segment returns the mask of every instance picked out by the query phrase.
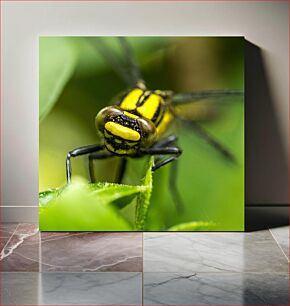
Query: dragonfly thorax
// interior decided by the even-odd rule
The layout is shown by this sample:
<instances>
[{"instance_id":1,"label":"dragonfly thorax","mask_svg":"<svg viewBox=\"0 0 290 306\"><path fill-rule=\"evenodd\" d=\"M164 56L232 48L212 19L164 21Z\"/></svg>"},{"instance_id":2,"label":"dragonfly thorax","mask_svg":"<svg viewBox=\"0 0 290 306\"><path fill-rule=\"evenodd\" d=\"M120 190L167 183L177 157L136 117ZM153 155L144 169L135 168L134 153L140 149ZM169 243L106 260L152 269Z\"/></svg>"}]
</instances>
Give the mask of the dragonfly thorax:
<instances>
[{"instance_id":1,"label":"dragonfly thorax","mask_svg":"<svg viewBox=\"0 0 290 306\"><path fill-rule=\"evenodd\" d=\"M160 91L150 91L136 87L125 94L118 105L107 107L100 111L96 118L96 124L97 128L104 140L104 144L109 151L119 155L136 155L140 149L152 146L162 134L166 131L169 124L172 120L173 116L165 100Z\"/></svg>"}]
</instances>

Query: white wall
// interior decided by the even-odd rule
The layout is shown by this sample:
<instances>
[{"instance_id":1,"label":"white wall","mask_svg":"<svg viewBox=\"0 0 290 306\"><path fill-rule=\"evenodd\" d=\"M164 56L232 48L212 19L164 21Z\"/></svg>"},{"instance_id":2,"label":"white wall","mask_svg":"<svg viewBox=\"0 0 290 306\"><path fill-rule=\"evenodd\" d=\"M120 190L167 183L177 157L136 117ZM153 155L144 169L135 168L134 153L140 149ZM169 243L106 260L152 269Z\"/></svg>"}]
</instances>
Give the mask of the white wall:
<instances>
[{"instance_id":1,"label":"white wall","mask_svg":"<svg viewBox=\"0 0 290 306\"><path fill-rule=\"evenodd\" d=\"M288 87L289 83L288 40L288 2L272 1L245 2L241 1L225 2L200 1L186 2L122 2L97 1L47 2L26 1L12 2L1 2L2 10L2 31L1 35L2 49L1 135L2 141L1 151L2 159L2 212L7 220L37 220L37 208L11 208L15 206L27 207L38 205L38 35L179 35L202 36L245 36L247 40L261 48L274 105L274 110L283 144L283 150L288 157ZM253 202L263 202L267 201L262 194L256 193ZM274 196L270 202L289 202L285 197Z\"/></svg>"}]
</instances>

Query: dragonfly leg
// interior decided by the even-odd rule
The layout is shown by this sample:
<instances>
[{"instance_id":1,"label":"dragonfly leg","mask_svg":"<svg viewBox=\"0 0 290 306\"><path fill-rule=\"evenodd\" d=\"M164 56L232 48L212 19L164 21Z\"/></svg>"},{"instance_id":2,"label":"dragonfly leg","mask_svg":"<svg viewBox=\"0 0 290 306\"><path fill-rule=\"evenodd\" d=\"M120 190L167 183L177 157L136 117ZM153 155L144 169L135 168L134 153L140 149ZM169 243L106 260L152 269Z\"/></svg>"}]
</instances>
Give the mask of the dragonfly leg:
<instances>
[{"instance_id":1,"label":"dragonfly leg","mask_svg":"<svg viewBox=\"0 0 290 306\"><path fill-rule=\"evenodd\" d=\"M184 210L184 204L182 198L180 194L177 186L178 168L178 160L175 161L175 162L171 164L170 171L170 175L169 182L170 190L172 197L174 203L177 211L180 213Z\"/></svg>"},{"instance_id":2,"label":"dragonfly leg","mask_svg":"<svg viewBox=\"0 0 290 306\"><path fill-rule=\"evenodd\" d=\"M96 180L94 172L94 166L93 161L97 159L104 159L109 158L115 156L111 153L106 151L103 152L93 153L89 155L89 175L91 183L95 183L97 181ZM125 173L127 163L127 159L125 158L121 158L120 167L117 174L115 181L119 184L121 183Z\"/></svg>"},{"instance_id":3,"label":"dragonfly leg","mask_svg":"<svg viewBox=\"0 0 290 306\"><path fill-rule=\"evenodd\" d=\"M152 147L148 149L143 150L142 153L146 155L155 155L159 156L170 155L160 160L153 166L152 170L155 171L161 167L175 160L181 155L182 151L180 148L174 146L170 147Z\"/></svg>"},{"instance_id":4,"label":"dragonfly leg","mask_svg":"<svg viewBox=\"0 0 290 306\"><path fill-rule=\"evenodd\" d=\"M171 195L177 211L182 212L184 205L176 184L177 174L177 167L178 157L182 154L182 150L175 145L177 138L175 135L171 135L171 136L159 141L156 145L151 148L146 150L147 154L153 155L157 155L156 162L152 170L154 171L167 164L172 162L170 170L170 177L169 182ZM164 155L171 155L168 157L164 157Z\"/></svg>"},{"instance_id":5,"label":"dragonfly leg","mask_svg":"<svg viewBox=\"0 0 290 306\"><path fill-rule=\"evenodd\" d=\"M173 163L171 164L170 171L169 183L171 195L177 211L182 213L184 206L184 204L181 196L177 187L178 167L178 159ZM171 135L166 138L159 141L154 147L158 147L176 145L177 139L176 135Z\"/></svg>"},{"instance_id":6,"label":"dragonfly leg","mask_svg":"<svg viewBox=\"0 0 290 306\"><path fill-rule=\"evenodd\" d=\"M116 179L115 181L119 184L121 184L126 170L127 164L127 158L121 158L121 160L119 168Z\"/></svg>"},{"instance_id":7,"label":"dragonfly leg","mask_svg":"<svg viewBox=\"0 0 290 306\"><path fill-rule=\"evenodd\" d=\"M168 146L175 145L177 141L177 136L173 135L171 135L167 137L158 141L153 147L154 148L166 147Z\"/></svg>"},{"instance_id":8,"label":"dragonfly leg","mask_svg":"<svg viewBox=\"0 0 290 306\"><path fill-rule=\"evenodd\" d=\"M104 159L108 158L113 157L113 154L107 151L105 151L101 152L91 153L88 158L89 167L89 174L91 184L96 182L94 171L94 160L99 159Z\"/></svg>"},{"instance_id":9,"label":"dragonfly leg","mask_svg":"<svg viewBox=\"0 0 290 306\"><path fill-rule=\"evenodd\" d=\"M71 175L72 171L71 164L71 158L74 157L75 157L88 154L102 150L103 150L104 146L103 145L95 144L94 145L90 145L77 148L68 152L67 154L66 161L66 172L67 182L68 184L71 183Z\"/></svg>"}]
</instances>

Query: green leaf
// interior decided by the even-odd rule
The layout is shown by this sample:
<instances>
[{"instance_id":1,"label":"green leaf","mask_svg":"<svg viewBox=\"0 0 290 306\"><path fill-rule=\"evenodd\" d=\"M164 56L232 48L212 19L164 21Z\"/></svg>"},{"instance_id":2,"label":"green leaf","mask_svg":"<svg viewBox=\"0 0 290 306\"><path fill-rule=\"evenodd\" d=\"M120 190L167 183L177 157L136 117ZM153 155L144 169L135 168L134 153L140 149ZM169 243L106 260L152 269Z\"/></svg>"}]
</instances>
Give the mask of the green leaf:
<instances>
[{"instance_id":1,"label":"green leaf","mask_svg":"<svg viewBox=\"0 0 290 306\"><path fill-rule=\"evenodd\" d=\"M200 221L196 222L191 222L178 224L169 228L168 231L203 231L212 230L216 224L212 222L207 222Z\"/></svg>"},{"instance_id":2,"label":"green leaf","mask_svg":"<svg viewBox=\"0 0 290 306\"><path fill-rule=\"evenodd\" d=\"M60 193L61 189L50 189L39 193L39 204L40 206L44 206L50 202L52 200Z\"/></svg>"},{"instance_id":3,"label":"green leaf","mask_svg":"<svg viewBox=\"0 0 290 306\"><path fill-rule=\"evenodd\" d=\"M148 195L148 188L151 180L148 173L151 173L151 163L144 181L144 185L137 186L107 183L86 184L82 181L76 180L73 184L57 189L50 189L39 194L39 205L40 231L47 231L122 231L133 230L133 228L120 212L119 208L122 208L131 203L133 198L138 196L138 203L143 200L147 206L149 205L150 193Z\"/></svg>"},{"instance_id":4,"label":"green leaf","mask_svg":"<svg viewBox=\"0 0 290 306\"><path fill-rule=\"evenodd\" d=\"M98 184L93 184L89 185L93 196L97 197L105 204L113 203L118 203L118 201L124 198L126 198L146 191L146 186L138 186L126 185L110 183L96 183Z\"/></svg>"},{"instance_id":5,"label":"green leaf","mask_svg":"<svg viewBox=\"0 0 290 306\"><path fill-rule=\"evenodd\" d=\"M143 185L146 189L141 193L138 195L136 209L135 225L137 230L144 230L145 225L147 217L148 209L150 204L150 200L152 191L152 169L154 158L155 157L151 157L149 161L149 164L147 169L146 174L143 180Z\"/></svg>"},{"instance_id":6,"label":"green leaf","mask_svg":"<svg viewBox=\"0 0 290 306\"><path fill-rule=\"evenodd\" d=\"M133 229L127 220L125 220L116 208L111 203L129 195L136 195L144 190L144 186L134 186L111 184L85 184L77 182L60 189L49 190L40 194L40 205L39 209L40 227L40 231L128 231Z\"/></svg>"},{"instance_id":7,"label":"green leaf","mask_svg":"<svg viewBox=\"0 0 290 306\"><path fill-rule=\"evenodd\" d=\"M136 229L140 229L144 227L147 211L149 205L152 186L152 174L151 170L153 162L153 157L149 162L145 177L142 185L128 185L108 183L87 184L80 178L75 178L74 183L58 189L50 189L39 194L39 208L40 230L43 231L122 231L135 230L130 223L123 215L121 211L122 208L132 203L132 200L137 197L136 224Z\"/></svg>"},{"instance_id":8,"label":"green leaf","mask_svg":"<svg viewBox=\"0 0 290 306\"><path fill-rule=\"evenodd\" d=\"M39 40L39 115L40 122L48 114L53 107L66 84L72 75L77 62L78 48L77 44L70 40L64 37L41 37Z\"/></svg>"}]
</instances>

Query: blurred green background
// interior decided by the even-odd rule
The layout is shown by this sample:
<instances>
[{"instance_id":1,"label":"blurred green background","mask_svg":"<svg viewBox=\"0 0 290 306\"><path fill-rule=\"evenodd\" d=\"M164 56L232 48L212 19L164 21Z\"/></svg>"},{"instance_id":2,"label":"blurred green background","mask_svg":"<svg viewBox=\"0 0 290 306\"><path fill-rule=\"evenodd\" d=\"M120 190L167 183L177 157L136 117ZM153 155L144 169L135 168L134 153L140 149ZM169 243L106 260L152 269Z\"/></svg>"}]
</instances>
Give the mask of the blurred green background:
<instances>
[{"instance_id":1,"label":"blurred green background","mask_svg":"<svg viewBox=\"0 0 290 306\"><path fill-rule=\"evenodd\" d=\"M205 142L190 130L176 124L172 128L179 138L179 145L184 151L178 162L177 184L185 206L182 214L177 212L171 197L169 187L169 164L153 174L153 191L145 230L161 231L180 223L196 221L211 222L216 225L211 230L228 231L244 231L244 105L241 98L226 99L218 109L214 108L215 117L205 121L205 114L211 113L214 102L209 101L196 103L194 106L186 107L186 113L198 122L210 133L231 150L237 159L237 165L231 164ZM91 144L98 142L93 119L101 108L110 104L114 97L128 88L126 84L115 72L111 63L102 57L89 40L97 42L98 38L78 37L41 37L39 41L40 81L40 99L39 110L40 118L39 141L39 190L41 191L65 185L65 159L68 151L79 146ZM133 49L144 79L149 89L168 89L178 92L213 89L244 89L244 38L190 37L129 37L128 40ZM97 181L113 182L119 161L117 158L95 162ZM143 171L136 171L146 160L130 160L125 179L126 183L139 184ZM73 176L88 179L86 157L73 158ZM118 62L124 65L124 59L116 37L102 38L114 53ZM127 216L134 214L134 207L129 205L126 209Z\"/></svg>"}]
</instances>

